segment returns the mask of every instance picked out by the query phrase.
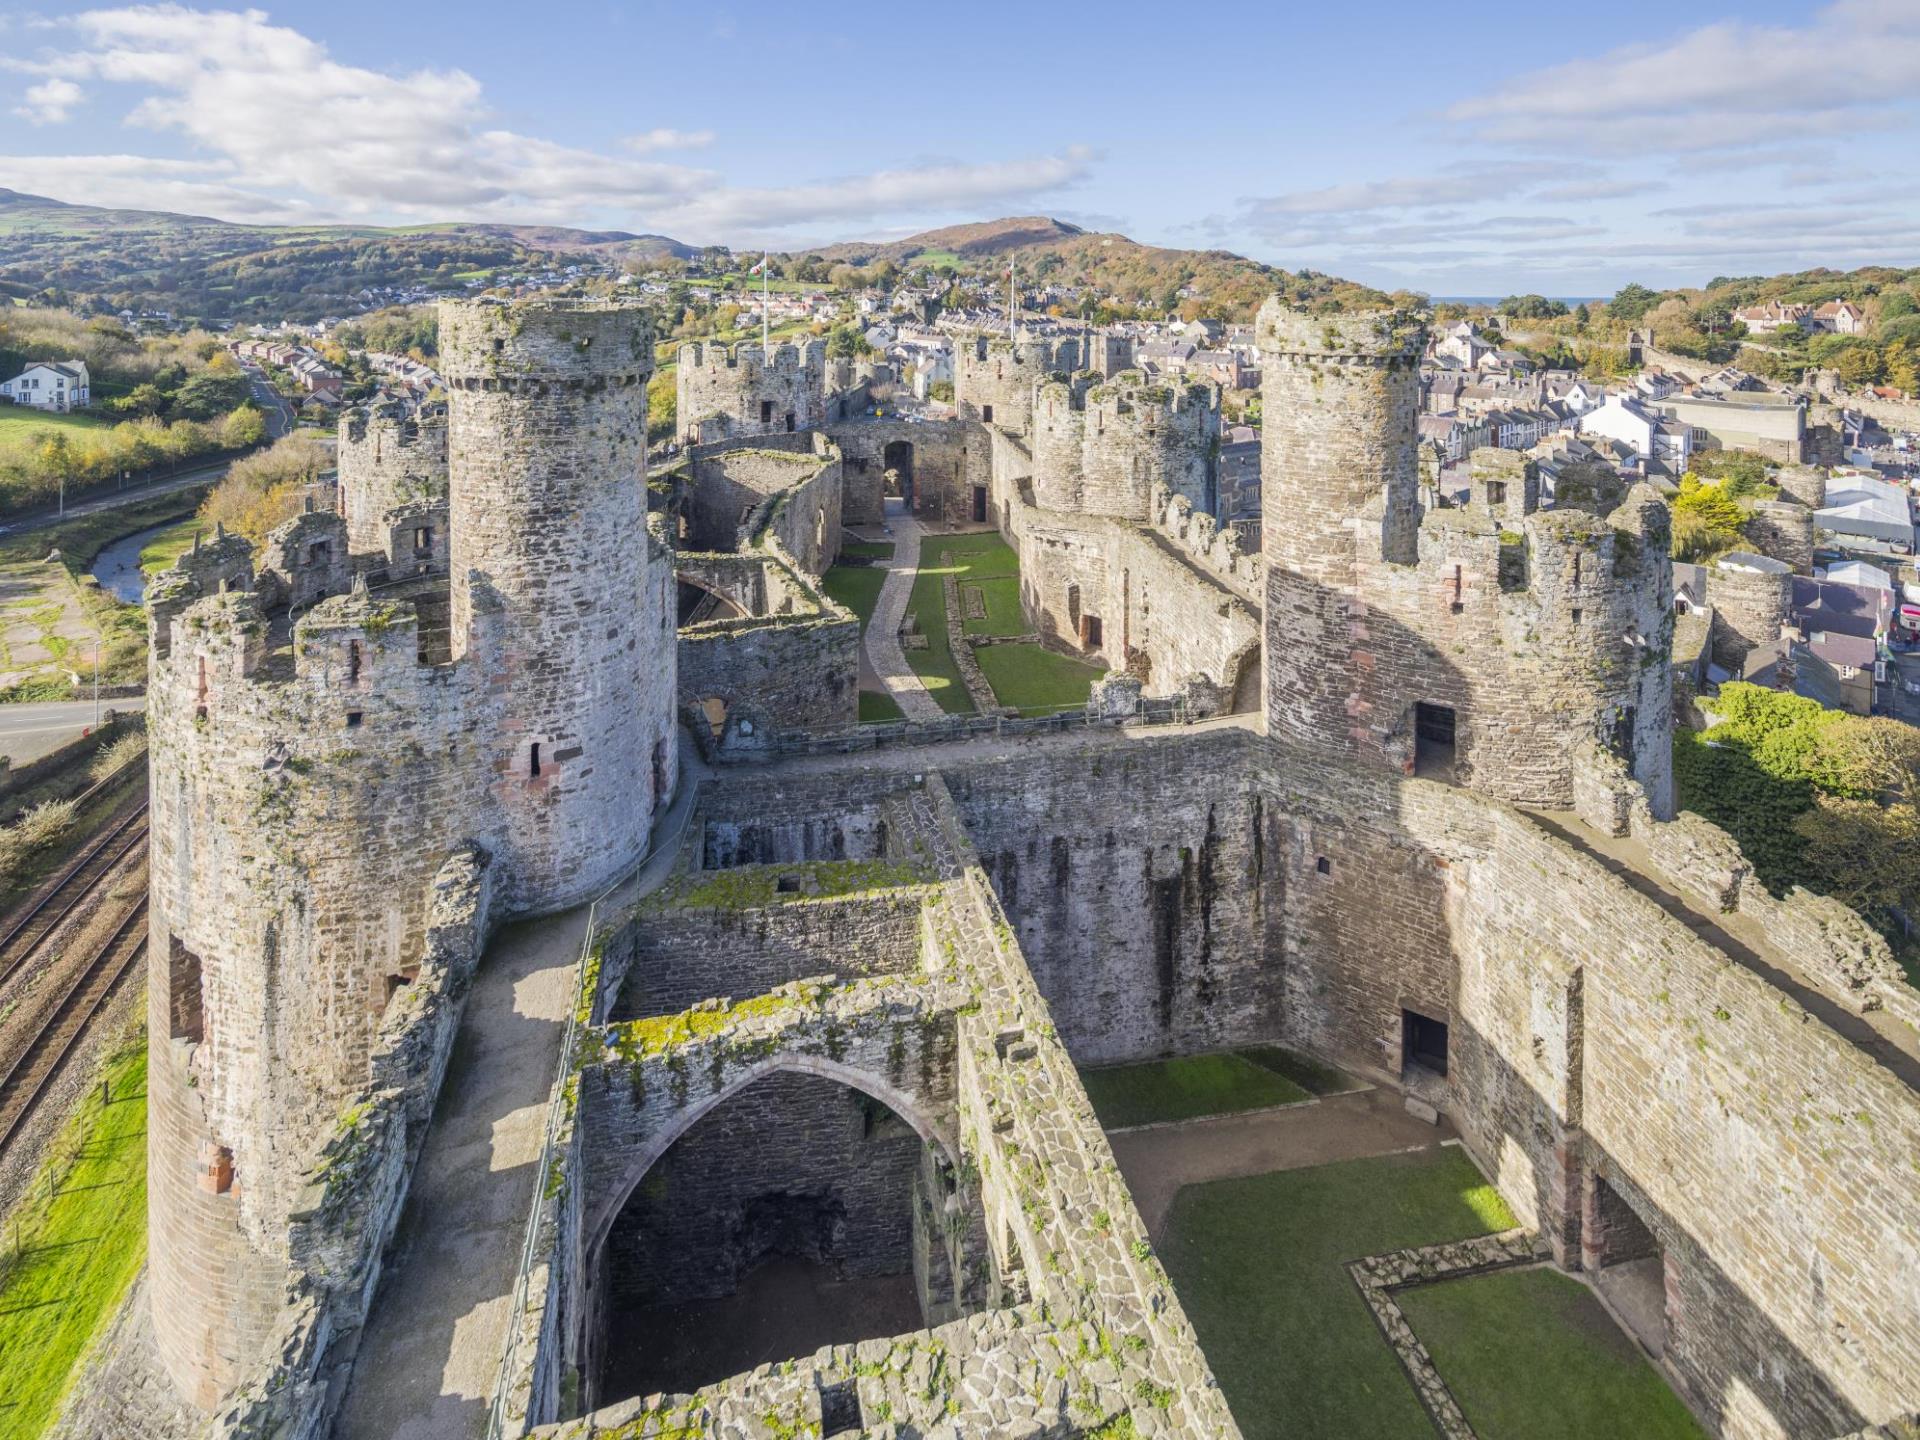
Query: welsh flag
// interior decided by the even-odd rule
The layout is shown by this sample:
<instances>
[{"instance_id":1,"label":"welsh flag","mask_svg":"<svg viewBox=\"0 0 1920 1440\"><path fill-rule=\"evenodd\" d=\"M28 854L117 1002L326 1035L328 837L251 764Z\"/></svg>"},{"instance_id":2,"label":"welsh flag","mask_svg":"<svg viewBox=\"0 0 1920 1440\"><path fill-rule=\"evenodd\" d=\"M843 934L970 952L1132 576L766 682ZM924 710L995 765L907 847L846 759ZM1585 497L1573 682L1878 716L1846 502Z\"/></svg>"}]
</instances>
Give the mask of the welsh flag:
<instances>
[{"instance_id":1,"label":"welsh flag","mask_svg":"<svg viewBox=\"0 0 1920 1440\"><path fill-rule=\"evenodd\" d=\"M763 255L761 261L752 266L748 272L752 275L759 275L766 272L770 259L770 252Z\"/></svg>"}]
</instances>

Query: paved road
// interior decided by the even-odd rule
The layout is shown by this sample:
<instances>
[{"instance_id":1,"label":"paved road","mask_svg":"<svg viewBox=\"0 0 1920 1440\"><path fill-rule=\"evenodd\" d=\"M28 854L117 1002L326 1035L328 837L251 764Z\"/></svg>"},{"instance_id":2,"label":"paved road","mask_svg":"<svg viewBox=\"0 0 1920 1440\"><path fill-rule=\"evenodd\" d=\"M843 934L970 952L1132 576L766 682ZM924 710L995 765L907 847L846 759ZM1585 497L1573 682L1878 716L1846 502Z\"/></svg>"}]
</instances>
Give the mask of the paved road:
<instances>
[{"instance_id":1,"label":"paved road","mask_svg":"<svg viewBox=\"0 0 1920 1440\"><path fill-rule=\"evenodd\" d=\"M883 563L888 570L871 619L865 631L863 645L868 665L909 720L940 718L943 712L906 659L898 635L918 569L922 526L909 514L889 511L887 521L895 546L894 555Z\"/></svg>"},{"instance_id":2,"label":"paved road","mask_svg":"<svg viewBox=\"0 0 1920 1440\"><path fill-rule=\"evenodd\" d=\"M225 474L229 462L222 461L163 480L68 504L63 515L55 509L10 519L0 526L0 535L12 535L48 528L74 518L144 501L157 496L215 481Z\"/></svg>"},{"instance_id":3,"label":"paved road","mask_svg":"<svg viewBox=\"0 0 1920 1440\"><path fill-rule=\"evenodd\" d=\"M286 435L293 427L295 418L291 408L272 386L265 373L258 365L243 361L241 366L248 376L251 398L265 413L268 436L276 439Z\"/></svg>"},{"instance_id":4,"label":"paved road","mask_svg":"<svg viewBox=\"0 0 1920 1440\"><path fill-rule=\"evenodd\" d=\"M90 698L84 701L38 702L0 705L0 751L17 766L46 755L96 722L94 702ZM108 710L133 711L145 709L145 697L103 697L99 705L101 715Z\"/></svg>"}]
</instances>

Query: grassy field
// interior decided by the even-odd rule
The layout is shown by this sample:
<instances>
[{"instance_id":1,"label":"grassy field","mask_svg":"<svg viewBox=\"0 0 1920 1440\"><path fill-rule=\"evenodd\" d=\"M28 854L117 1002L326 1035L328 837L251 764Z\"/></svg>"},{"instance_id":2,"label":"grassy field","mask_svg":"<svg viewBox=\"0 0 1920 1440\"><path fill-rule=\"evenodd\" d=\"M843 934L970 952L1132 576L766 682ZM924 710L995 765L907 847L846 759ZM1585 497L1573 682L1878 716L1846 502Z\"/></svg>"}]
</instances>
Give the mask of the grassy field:
<instances>
[{"instance_id":1,"label":"grassy field","mask_svg":"<svg viewBox=\"0 0 1920 1440\"><path fill-rule=\"evenodd\" d=\"M908 607L927 642L926 648L906 650L906 658L928 692L944 712L956 714L971 713L974 709L951 651L946 626L946 609L941 572L922 569L913 585Z\"/></svg>"},{"instance_id":2,"label":"grassy field","mask_svg":"<svg viewBox=\"0 0 1920 1440\"><path fill-rule=\"evenodd\" d=\"M0 453L24 451L36 445L46 436L61 430L85 430L99 428L111 422L85 413L51 414L27 407L0 402Z\"/></svg>"},{"instance_id":3,"label":"grassy field","mask_svg":"<svg viewBox=\"0 0 1920 1440\"><path fill-rule=\"evenodd\" d=\"M863 627L871 620L887 571L871 566L832 566L822 578L822 586L830 598L854 612L861 620Z\"/></svg>"},{"instance_id":4,"label":"grassy field","mask_svg":"<svg viewBox=\"0 0 1920 1440\"><path fill-rule=\"evenodd\" d=\"M858 694L858 718L861 723L881 723L900 720L905 717L897 702L887 693L863 690Z\"/></svg>"},{"instance_id":5,"label":"grassy field","mask_svg":"<svg viewBox=\"0 0 1920 1440\"><path fill-rule=\"evenodd\" d=\"M1608 1440L1627 1435L1639 1440L1704 1440L1705 1433L1681 1401L1585 1286L1553 1269L1507 1270L1403 1290L1395 1297L1480 1440L1527 1440L1548 1434L1564 1440Z\"/></svg>"},{"instance_id":6,"label":"grassy field","mask_svg":"<svg viewBox=\"0 0 1920 1440\"><path fill-rule=\"evenodd\" d=\"M871 559L891 559L895 552L894 542L848 541L841 546L841 553L847 556Z\"/></svg>"},{"instance_id":7,"label":"grassy field","mask_svg":"<svg viewBox=\"0 0 1920 1440\"><path fill-rule=\"evenodd\" d=\"M0 1440L34 1440L52 1423L78 1361L113 1314L144 1260L146 1234L145 1045L143 1040L117 1053L105 1070L112 1101L103 1103L97 1086L70 1121L55 1147L56 1153L77 1151L80 1158L58 1181L51 1198L32 1198L17 1212L22 1248L21 1260L0 1283Z\"/></svg>"},{"instance_id":8,"label":"grassy field","mask_svg":"<svg viewBox=\"0 0 1920 1440\"><path fill-rule=\"evenodd\" d=\"M1053 653L1034 643L982 647L974 652L982 672L1001 704L1016 707L1023 716L1043 715L1084 706L1093 684L1106 673L1105 665L1085 663Z\"/></svg>"},{"instance_id":9,"label":"grassy field","mask_svg":"<svg viewBox=\"0 0 1920 1440\"><path fill-rule=\"evenodd\" d=\"M1467 1238L1510 1228L1515 1222L1497 1194L1458 1146L1189 1186L1175 1200L1160 1254L1247 1440L1367 1437L1371 1440L1433 1440L1433 1425L1343 1266L1352 1259L1393 1249Z\"/></svg>"},{"instance_id":10,"label":"grassy field","mask_svg":"<svg viewBox=\"0 0 1920 1440\"><path fill-rule=\"evenodd\" d=\"M963 622L963 632L972 635L999 636L1017 636L1032 632L1021 605L1019 580L1017 576L995 576L976 580L968 579L961 582L963 603L969 590L976 590L984 603L985 618L975 618L970 615Z\"/></svg>"},{"instance_id":11,"label":"grassy field","mask_svg":"<svg viewBox=\"0 0 1920 1440\"><path fill-rule=\"evenodd\" d=\"M1237 1054L1284 1077L1316 1096L1336 1095L1363 1088L1362 1084L1338 1069L1299 1052L1280 1046L1243 1047Z\"/></svg>"},{"instance_id":12,"label":"grassy field","mask_svg":"<svg viewBox=\"0 0 1920 1440\"><path fill-rule=\"evenodd\" d=\"M1176 1121L1290 1104L1311 1099L1309 1092L1278 1074L1234 1054L1214 1054L1084 1070L1081 1077L1102 1126L1111 1129L1157 1122Z\"/></svg>"}]
</instances>

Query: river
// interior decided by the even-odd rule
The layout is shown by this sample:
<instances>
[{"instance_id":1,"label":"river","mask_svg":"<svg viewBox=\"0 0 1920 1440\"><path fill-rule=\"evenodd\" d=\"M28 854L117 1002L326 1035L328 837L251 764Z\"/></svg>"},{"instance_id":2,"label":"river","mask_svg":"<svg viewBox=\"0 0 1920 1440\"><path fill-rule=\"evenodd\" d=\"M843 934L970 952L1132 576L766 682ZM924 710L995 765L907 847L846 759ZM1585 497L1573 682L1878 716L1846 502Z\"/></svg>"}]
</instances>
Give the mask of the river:
<instances>
[{"instance_id":1,"label":"river","mask_svg":"<svg viewBox=\"0 0 1920 1440\"><path fill-rule=\"evenodd\" d=\"M120 538L105 546L97 555L91 571L102 587L125 603L138 604L142 601L147 579L139 564L141 551L158 535L178 525L180 520L176 518Z\"/></svg>"}]
</instances>

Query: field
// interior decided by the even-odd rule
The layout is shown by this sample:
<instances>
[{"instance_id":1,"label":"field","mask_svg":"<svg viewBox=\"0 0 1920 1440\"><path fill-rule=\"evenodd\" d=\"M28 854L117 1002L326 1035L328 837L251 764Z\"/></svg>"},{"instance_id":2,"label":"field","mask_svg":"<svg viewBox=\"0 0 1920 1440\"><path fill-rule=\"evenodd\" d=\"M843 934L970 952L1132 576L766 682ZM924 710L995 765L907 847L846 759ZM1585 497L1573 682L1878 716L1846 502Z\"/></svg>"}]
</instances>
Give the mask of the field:
<instances>
[{"instance_id":1,"label":"field","mask_svg":"<svg viewBox=\"0 0 1920 1440\"><path fill-rule=\"evenodd\" d=\"M178 557L190 549L197 535L207 534L211 539L210 525L193 515L179 521L151 539L141 550L139 561L142 571L150 576L171 568Z\"/></svg>"},{"instance_id":2,"label":"field","mask_svg":"<svg viewBox=\"0 0 1920 1440\"><path fill-rule=\"evenodd\" d=\"M1514 1222L1504 1203L1458 1146L1188 1186L1179 1192L1169 1217L1161 1257L1247 1439L1366 1436L1370 1440L1432 1440L1435 1429L1344 1266L1349 1260L1398 1248L1451 1241L1508 1229Z\"/></svg>"},{"instance_id":3,"label":"field","mask_svg":"<svg viewBox=\"0 0 1920 1440\"><path fill-rule=\"evenodd\" d=\"M18 1227L19 1259L0 1281L0 1440L33 1440L48 1428L73 1377L75 1365L111 1317L144 1261L146 1232L145 1041L124 1048L106 1066L109 1101L95 1087L54 1145L55 1152L79 1155L73 1165L48 1171L8 1224Z\"/></svg>"},{"instance_id":4,"label":"field","mask_svg":"<svg viewBox=\"0 0 1920 1440\"><path fill-rule=\"evenodd\" d=\"M1085 663L1047 650L1036 643L989 646L975 651L982 672L1001 704L1016 707L1023 716L1043 715L1082 707L1086 704L1092 685L1106 673L1104 665Z\"/></svg>"},{"instance_id":5,"label":"field","mask_svg":"<svg viewBox=\"0 0 1920 1440\"><path fill-rule=\"evenodd\" d=\"M856 614L864 626L870 621L887 573L884 569L872 566L833 566L822 577L822 585L828 596Z\"/></svg>"},{"instance_id":6,"label":"field","mask_svg":"<svg viewBox=\"0 0 1920 1440\"><path fill-rule=\"evenodd\" d=\"M1310 1092L1271 1070L1230 1052L1087 1070L1080 1076L1102 1126L1108 1129L1239 1112L1307 1101Z\"/></svg>"},{"instance_id":7,"label":"field","mask_svg":"<svg viewBox=\"0 0 1920 1440\"><path fill-rule=\"evenodd\" d=\"M0 402L0 454L12 451L23 451L36 445L49 435L62 430L84 430L100 428L111 422L85 413L51 414L25 407Z\"/></svg>"}]
</instances>

